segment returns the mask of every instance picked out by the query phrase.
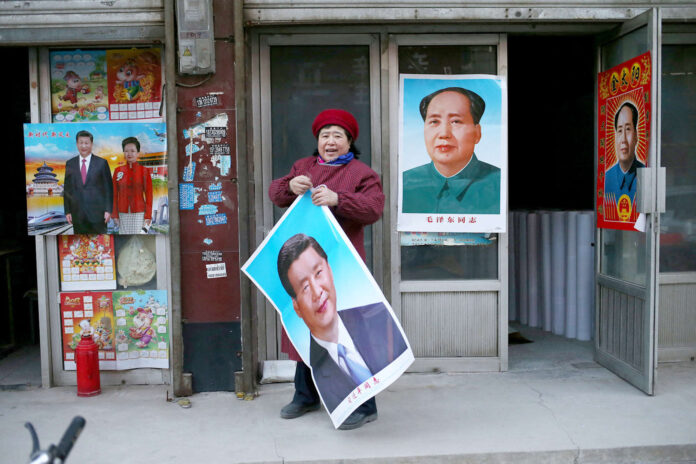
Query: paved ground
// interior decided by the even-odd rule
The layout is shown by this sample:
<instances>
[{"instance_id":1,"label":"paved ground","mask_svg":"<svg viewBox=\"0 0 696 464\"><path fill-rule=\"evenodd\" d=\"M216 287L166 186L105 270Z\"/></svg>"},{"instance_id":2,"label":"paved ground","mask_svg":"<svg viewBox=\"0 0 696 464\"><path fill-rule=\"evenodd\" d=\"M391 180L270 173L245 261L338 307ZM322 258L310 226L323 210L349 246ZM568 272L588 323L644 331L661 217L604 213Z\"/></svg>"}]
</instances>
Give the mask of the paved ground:
<instances>
[{"instance_id":1,"label":"paved ground","mask_svg":"<svg viewBox=\"0 0 696 464\"><path fill-rule=\"evenodd\" d=\"M0 365L0 384L6 385L0 393L0 463L26 462L30 447L29 435L22 424L29 419L36 425L43 445L57 441L74 414L82 414L88 423L68 462L129 463L147 461L174 463L222 462L231 463L355 463L359 462L450 463L468 462L493 463L636 463L696 463L696 363L660 364L656 396L650 398L592 362L592 344L569 341L537 331L529 331L535 343L510 346L510 369L507 373L465 374L406 374L378 397L379 420L354 431L336 431L322 410L291 421L279 419L278 412L292 394L291 384L264 385L254 401L240 401L231 393L204 393L191 396L192 407L185 410L174 402L167 402L167 386L129 386L104 388L102 395L92 398L77 398L74 387L46 389L9 386L5 359Z\"/></svg>"}]
</instances>

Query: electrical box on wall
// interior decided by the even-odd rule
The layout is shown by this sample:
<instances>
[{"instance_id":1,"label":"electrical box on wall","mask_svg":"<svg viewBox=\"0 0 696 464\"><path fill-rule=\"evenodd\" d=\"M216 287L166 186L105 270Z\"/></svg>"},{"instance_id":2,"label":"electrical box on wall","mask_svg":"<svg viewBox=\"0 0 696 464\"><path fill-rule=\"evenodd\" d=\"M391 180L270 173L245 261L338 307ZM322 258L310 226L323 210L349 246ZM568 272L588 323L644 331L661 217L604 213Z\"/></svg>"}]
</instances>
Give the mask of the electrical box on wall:
<instances>
[{"instance_id":1,"label":"electrical box on wall","mask_svg":"<svg viewBox=\"0 0 696 464\"><path fill-rule=\"evenodd\" d=\"M178 44L179 74L207 74L215 72L215 55L212 0L176 0L177 12Z\"/></svg>"}]
</instances>

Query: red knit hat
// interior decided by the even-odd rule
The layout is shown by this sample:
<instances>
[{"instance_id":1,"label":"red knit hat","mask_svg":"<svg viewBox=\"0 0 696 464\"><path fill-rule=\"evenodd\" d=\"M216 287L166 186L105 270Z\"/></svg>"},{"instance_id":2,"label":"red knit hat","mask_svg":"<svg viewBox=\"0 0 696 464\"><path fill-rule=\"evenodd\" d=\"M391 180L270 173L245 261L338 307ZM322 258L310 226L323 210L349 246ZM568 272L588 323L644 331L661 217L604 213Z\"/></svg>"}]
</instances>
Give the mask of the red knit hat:
<instances>
[{"instance_id":1,"label":"red knit hat","mask_svg":"<svg viewBox=\"0 0 696 464\"><path fill-rule=\"evenodd\" d=\"M337 125L345 129L351 137L354 142L357 139L359 131L358 123L352 114L346 111L338 109L328 109L321 112L315 119L312 125L312 131L314 136L317 137L321 128L328 125Z\"/></svg>"}]
</instances>

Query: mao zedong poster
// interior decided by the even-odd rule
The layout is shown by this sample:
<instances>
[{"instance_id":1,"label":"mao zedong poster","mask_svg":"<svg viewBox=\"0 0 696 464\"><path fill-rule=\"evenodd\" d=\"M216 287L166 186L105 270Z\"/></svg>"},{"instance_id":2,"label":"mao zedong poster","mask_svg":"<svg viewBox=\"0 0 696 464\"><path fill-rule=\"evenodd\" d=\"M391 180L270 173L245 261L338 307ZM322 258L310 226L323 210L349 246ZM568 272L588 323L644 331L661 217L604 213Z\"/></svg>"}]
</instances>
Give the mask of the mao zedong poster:
<instances>
[{"instance_id":1,"label":"mao zedong poster","mask_svg":"<svg viewBox=\"0 0 696 464\"><path fill-rule=\"evenodd\" d=\"M633 230L639 215L636 210L637 184L637 169L646 167L648 162L651 106L650 101L651 75L651 54L647 52L598 75L598 128L597 217L597 227L610 229Z\"/></svg>"},{"instance_id":2,"label":"mao zedong poster","mask_svg":"<svg viewBox=\"0 0 696 464\"><path fill-rule=\"evenodd\" d=\"M318 207L311 203L311 192L308 192L293 203L242 269L279 312L284 327L294 346L306 364L311 367L314 382L335 427L339 426L359 405L386 388L402 374L414 360L408 341L389 304L365 265L327 207Z\"/></svg>"},{"instance_id":3,"label":"mao zedong poster","mask_svg":"<svg viewBox=\"0 0 696 464\"><path fill-rule=\"evenodd\" d=\"M88 234L167 234L169 227L166 146L166 124L161 122L101 123L72 122L74 123L24 124L25 178L29 235Z\"/></svg>"},{"instance_id":4,"label":"mao zedong poster","mask_svg":"<svg viewBox=\"0 0 696 464\"><path fill-rule=\"evenodd\" d=\"M506 231L507 206L507 90L505 77L489 75L418 75L402 74L400 78L398 170L399 174L398 193L398 230L424 232L473 232L502 233Z\"/></svg>"}]
</instances>

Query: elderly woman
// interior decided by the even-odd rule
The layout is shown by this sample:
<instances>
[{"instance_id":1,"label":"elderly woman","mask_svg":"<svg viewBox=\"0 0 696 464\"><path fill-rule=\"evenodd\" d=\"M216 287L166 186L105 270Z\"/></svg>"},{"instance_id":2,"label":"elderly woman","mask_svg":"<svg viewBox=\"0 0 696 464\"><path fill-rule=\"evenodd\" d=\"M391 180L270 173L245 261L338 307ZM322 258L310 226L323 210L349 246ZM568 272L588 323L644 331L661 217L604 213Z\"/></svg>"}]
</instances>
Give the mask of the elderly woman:
<instances>
[{"instance_id":1,"label":"elderly woman","mask_svg":"<svg viewBox=\"0 0 696 464\"><path fill-rule=\"evenodd\" d=\"M286 207L308 190L314 188L311 197L315 206L328 206L358 253L365 261L364 227L375 222L381 217L384 206L384 196L379 176L369 167L357 159L360 153L353 143L358 137L359 128L356 119L347 111L329 108L318 115L312 125L312 131L317 140L317 149L313 156L301 158L294 163L289 174L272 182L269 191L270 200L279 207ZM293 360L298 361L295 376L295 393L292 401L281 410L281 418L294 419L320 407L320 398L313 383L309 367L304 364L283 331L282 350ZM377 418L376 401L372 398L363 404L342 423L340 429L354 429Z\"/></svg>"},{"instance_id":2,"label":"elderly woman","mask_svg":"<svg viewBox=\"0 0 696 464\"><path fill-rule=\"evenodd\" d=\"M113 176L114 201L112 217L119 228L119 234L137 234L143 232L143 226L149 227L151 223L152 211L152 180L149 170L142 166L138 162L140 151L140 143L136 137L129 137L121 141L126 164L115 169Z\"/></svg>"}]
</instances>

